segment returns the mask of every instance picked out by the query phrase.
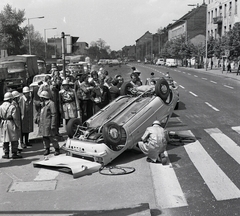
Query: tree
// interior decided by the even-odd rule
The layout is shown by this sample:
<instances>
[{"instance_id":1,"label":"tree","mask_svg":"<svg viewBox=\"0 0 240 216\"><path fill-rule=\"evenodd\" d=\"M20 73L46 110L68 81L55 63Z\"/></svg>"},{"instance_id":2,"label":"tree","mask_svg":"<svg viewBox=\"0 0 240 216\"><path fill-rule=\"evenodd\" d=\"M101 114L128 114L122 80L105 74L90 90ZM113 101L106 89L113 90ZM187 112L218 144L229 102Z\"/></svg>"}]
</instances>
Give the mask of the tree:
<instances>
[{"instance_id":1,"label":"tree","mask_svg":"<svg viewBox=\"0 0 240 216\"><path fill-rule=\"evenodd\" d=\"M234 24L233 28L229 31L227 35L228 37L228 41L227 45L229 46L230 50L230 56L234 58L238 58L236 57L240 56L240 22L238 22Z\"/></svg>"},{"instance_id":2,"label":"tree","mask_svg":"<svg viewBox=\"0 0 240 216\"><path fill-rule=\"evenodd\" d=\"M6 50L7 50L9 56L10 55L21 54L26 53L26 47L23 46L23 40L24 38L27 34L27 27L20 27L20 25L25 21L24 14L25 16L25 11L23 10L19 10L13 9L8 3L3 9L0 14L0 48Z\"/></svg>"}]
</instances>

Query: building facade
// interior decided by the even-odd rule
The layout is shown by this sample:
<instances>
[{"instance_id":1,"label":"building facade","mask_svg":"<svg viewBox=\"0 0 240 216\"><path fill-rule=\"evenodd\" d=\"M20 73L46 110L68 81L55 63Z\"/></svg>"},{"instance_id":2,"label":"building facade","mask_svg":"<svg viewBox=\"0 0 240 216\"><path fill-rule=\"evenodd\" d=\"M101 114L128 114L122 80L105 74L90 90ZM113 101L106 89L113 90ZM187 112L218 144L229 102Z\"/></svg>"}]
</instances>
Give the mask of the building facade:
<instances>
[{"instance_id":1,"label":"building facade","mask_svg":"<svg viewBox=\"0 0 240 216\"><path fill-rule=\"evenodd\" d=\"M193 9L168 27L168 40L171 40L181 36L185 37L186 41L189 41L195 45L204 44L205 44L206 32L206 16L207 6L205 3Z\"/></svg>"},{"instance_id":2,"label":"building facade","mask_svg":"<svg viewBox=\"0 0 240 216\"><path fill-rule=\"evenodd\" d=\"M207 12L207 31L208 37L213 37L217 39L220 38L226 34L226 32L230 31L233 26L236 22L240 22L240 0L207 0L208 5Z\"/></svg>"}]
</instances>

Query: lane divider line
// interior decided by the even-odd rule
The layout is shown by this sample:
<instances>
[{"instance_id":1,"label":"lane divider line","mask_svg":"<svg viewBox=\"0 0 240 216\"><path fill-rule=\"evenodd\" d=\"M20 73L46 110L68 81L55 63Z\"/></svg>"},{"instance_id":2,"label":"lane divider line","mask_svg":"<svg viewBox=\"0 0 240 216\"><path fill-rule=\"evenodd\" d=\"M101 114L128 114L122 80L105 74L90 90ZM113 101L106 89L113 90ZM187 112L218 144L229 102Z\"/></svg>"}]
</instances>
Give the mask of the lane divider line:
<instances>
[{"instance_id":1,"label":"lane divider line","mask_svg":"<svg viewBox=\"0 0 240 216\"><path fill-rule=\"evenodd\" d=\"M199 96L194 93L190 91L189 92L189 93L196 97L197 97Z\"/></svg>"},{"instance_id":2,"label":"lane divider line","mask_svg":"<svg viewBox=\"0 0 240 216\"><path fill-rule=\"evenodd\" d=\"M210 104L211 103L205 102L205 104L212 108L212 109L216 111L220 111L220 110Z\"/></svg>"}]
</instances>

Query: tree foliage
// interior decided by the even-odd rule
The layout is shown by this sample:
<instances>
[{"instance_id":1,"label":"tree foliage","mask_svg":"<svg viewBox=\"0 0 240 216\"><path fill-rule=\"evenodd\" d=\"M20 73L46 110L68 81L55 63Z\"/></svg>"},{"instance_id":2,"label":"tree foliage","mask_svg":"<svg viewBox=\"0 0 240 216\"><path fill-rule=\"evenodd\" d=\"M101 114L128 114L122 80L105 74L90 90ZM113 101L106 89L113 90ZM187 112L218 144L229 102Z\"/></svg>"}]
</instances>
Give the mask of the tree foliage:
<instances>
[{"instance_id":1,"label":"tree foliage","mask_svg":"<svg viewBox=\"0 0 240 216\"><path fill-rule=\"evenodd\" d=\"M24 14L25 16L25 11L23 10L19 10L13 9L8 3L3 9L0 14L0 48L8 51L8 55L21 54L26 52L26 47L23 46L23 40L24 38L27 34L27 27L20 27L20 25L25 21Z\"/></svg>"}]
</instances>

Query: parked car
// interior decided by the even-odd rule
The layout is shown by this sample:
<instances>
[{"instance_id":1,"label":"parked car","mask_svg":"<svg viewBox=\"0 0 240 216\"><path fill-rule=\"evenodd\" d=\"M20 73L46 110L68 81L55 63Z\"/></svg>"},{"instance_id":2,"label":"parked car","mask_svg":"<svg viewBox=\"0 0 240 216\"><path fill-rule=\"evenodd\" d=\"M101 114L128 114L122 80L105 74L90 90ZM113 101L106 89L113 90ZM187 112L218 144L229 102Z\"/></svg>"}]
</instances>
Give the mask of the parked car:
<instances>
[{"instance_id":1,"label":"parked car","mask_svg":"<svg viewBox=\"0 0 240 216\"><path fill-rule=\"evenodd\" d=\"M154 120L159 120L164 128L165 128L173 112L178 100L178 95L174 88L170 90L168 82L164 79L159 79L156 84L154 92L149 86L140 86L134 89L131 83L127 82L122 84L121 91L121 95L85 122L81 123L81 119L70 119L67 125L67 129L68 139L62 148L67 152L67 156L63 155L60 157L54 157L44 161L34 162L34 166L40 165L43 166L67 167L71 169L74 177L78 177L91 170L97 171L102 165L106 165L128 149L138 149L137 144L147 127L148 127L152 124ZM78 159L73 159L75 155ZM132 92L136 92L133 96Z\"/></svg>"},{"instance_id":2,"label":"parked car","mask_svg":"<svg viewBox=\"0 0 240 216\"><path fill-rule=\"evenodd\" d=\"M121 66L121 64L118 59L110 59L108 62L108 64L110 67L115 66Z\"/></svg>"},{"instance_id":3,"label":"parked car","mask_svg":"<svg viewBox=\"0 0 240 216\"><path fill-rule=\"evenodd\" d=\"M37 74L39 75L35 75L33 78L33 82L29 85L30 90L33 94L33 99L36 100L40 100L39 96L37 94L40 84L42 83L47 75L50 76L50 74Z\"/></svg>"},{"instance_id":4,"label":"parked car","mask_svg":"<svg viewBox=\"0 0 240 216\"><path fill-rule=\"evenodd\" d=\"M161 65L161 66L165 65L165 62L163 58L159 58L156 62L156 65Z\"/></svg>"},{"instance_id":5,"label":"parked car","mask_svg":"<svg viewBox=\"0 0 240 216\"><path fill-rule=\"evenodd\" d=\"M177 67L177 61L174 59L166 59L166 64L165 65L169 67Z\"/></svg>"}]
</instances>

